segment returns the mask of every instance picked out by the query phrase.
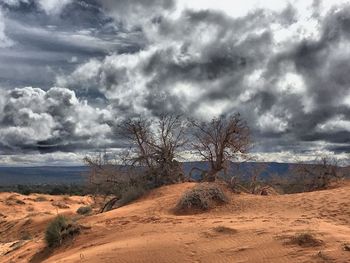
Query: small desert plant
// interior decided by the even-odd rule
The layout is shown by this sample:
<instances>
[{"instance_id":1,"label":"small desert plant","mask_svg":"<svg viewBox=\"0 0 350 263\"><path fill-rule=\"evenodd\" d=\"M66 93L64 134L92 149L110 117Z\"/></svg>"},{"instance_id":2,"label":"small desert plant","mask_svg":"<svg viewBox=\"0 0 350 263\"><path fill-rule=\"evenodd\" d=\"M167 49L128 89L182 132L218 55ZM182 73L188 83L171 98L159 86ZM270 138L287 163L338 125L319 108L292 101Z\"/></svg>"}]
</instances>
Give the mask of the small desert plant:
<instances>
[{"instance_id":1,"label":"small desert plant","mask_svg":"<svg viewBox=\"0 0 350 263\"><path fill-rule=\"evenodd\" d=\"M28 232L23 232L21 235L21 240L31 240L32 239L32 235Z\"/></svg>"},{"instance_id":2,"label":"small desert plant","mask_svg":"<svg viewBox=\"0 0 350 263\"><path fill-rule=\"evenodd\" d=\"M47 198L44 196L40 196L36 197L34 201L37 202L42 202L47 201Z\"/></svg>"},{"instance_id":3,"label":"small desert plant","mask_svg":"<svg viewBox=\"0 0 350 263\"><path fill-rule=\"evenodd\" d=\"M35 210L34 207L30 206L29 206L25 209L29 212L33 212Z\"/></svg>"},{"instance_id":4,"label":"small desert plant","mask_svg":"<svg viewBox=\"0 0 350 263\"><path fill-rule=\"evenodd\" d=\"M15 203L20 205L24 205L26 203L24 201L20 200L16 200Z\"/></svg>"},{"instance_id":5,"label":"small desert plant","mask_svg":"<svg viewBox=\"0 0 350 263\"><path fill-rule=\"evenodd\" d=\"M45 240L48 246L51 247L56 247L60 245L61 245L64 240L77 234L80 232L80 227L72 222L68 219L65 217L61 215L59 215L49 224L46 230L45 235Z\"/></svg>"},{"instance_id":6,"label":"small desert plant","mask_svg":"<svg viewBox=\"0 0 350 263\"><path fill-rule=\"evenodd\" d=\"M140 186L132 186L122 193L122 196L118 203L121 206L123 206L137 199L146 193L146 189Z\"/></svg>"},{"instance_id":7,"label":"small desert plant","mask_svg":"<svg viewBox=\"0 0 350 263\"><path fill-rule=\"evenodd\" d=\"M227 203L228 199L222 189L216 184L205 183L201 183L191 189L186 191L182 196L178 202L175 209L178 212L187 211L192 209L203 210L201 211L210 209L213 205L223 203Z\"/></svg>"},{"instance_id":8,"label":"small desert plant","mask_svg":"<svg viewBox=\"0 0 350 263\"><path fill-rule=\"evenodd\" d=\"M24 205L25 203L24 201L17 199L17 195L13 195L9 196L5 201L5 204L9 206L18 205Z\"/></svg>"},{"instance_id":9,"label":"small desert plant","mask_svg":"<svg viewBox=\"0 0 350 263\"><path fill-rule=\"evenodd\" d=\"M146 187L138 186L128 186L122 193L120 198L113 198L110 200L102 207L101 212L105 212L124 206L137 199L143 195L147 192L147 188Z\"/></svg>"},{"instance_id":10,"label":"small desert plant","mask_svg":"<svg viewBox=\"0 0 350 263\"><path fill-rule=\"evenodd\" d=\"M66 209L70 208L68 205L63 202L59 201L54 201L53 200L52 205L57 207L61 209Z\"/></svg>"},{"instance_id":11,"label":"small desert plant","mask_svg":"<svg viewBox=\"0 0 350 263\"><path fill-rule=\"evenodd\" d=\"M345 251L349 251L350 253L350 244L348 243L344 243L343 246L343 250Z\"/></svg>"},{"instance_id":12,"label":"small desert plant","mask_svg":"<svg viewBox=\"0 0 350 263\"><path fill-rule=\"evenodd\" d=\"M77 209L77 213L81 215L86 215L91 213L92 211L92 210L91 206L82 206Z\"/></svg>"},{"instance_id":13,"label":"small desert plant","mask_svg":"<svg viewBox=\"0 0 350 263\"><path fill-rule=\"evenodd\" d=\"M322 262L334 262L334 260L326 254L325 253L325 252L320 251L316 254L316 258L318 258L322 260Z\"/></svg>"},{"instance_id":14,"label":"small desert plant","mask_svg":"<svg viewBox=\"0 0 350 263\"><path fill-rule=\"evenodd\" d=\"M63 201L68 202L71 200L69 196L68 195L64 195L62 198Z\"/></svg>"},{"instance_id":15,"label":"small desert plant","mask_svg":"<svg viewBox=\"0 0 350 263\"><path fill-rule=\"evenodd\" d=\"M237 230L227 227L223 226L216 226L218 227L214 227L213 230L218 233L229 234L233 234L237 232Z\"/></svg>"},{"instance_id":16,"label":"small desert plant","mask_svg":"<svg viewBox=\"0 0 350 263\"><path fill-rule=\"evenodd\" d=\"M290 238L290 240L285 244L298 245L302 247L314 247L322 245L324 243L320 240L315 238L313 234L309 233L300 233Z\"/></svg>"}]
</instances>

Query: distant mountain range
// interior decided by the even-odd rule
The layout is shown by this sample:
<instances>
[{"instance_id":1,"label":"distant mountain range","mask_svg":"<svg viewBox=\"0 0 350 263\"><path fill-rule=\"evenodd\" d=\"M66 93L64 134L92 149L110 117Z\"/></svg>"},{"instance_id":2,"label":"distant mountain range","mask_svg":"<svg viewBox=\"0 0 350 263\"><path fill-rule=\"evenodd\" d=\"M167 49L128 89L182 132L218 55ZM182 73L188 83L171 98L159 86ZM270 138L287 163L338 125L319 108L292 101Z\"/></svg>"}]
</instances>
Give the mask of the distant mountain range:
<instances>
[{"instance_id":1,"label":"distant mountain range","mask_svg":"<svg viewBox=\"0 0 350 263\"><path fill-rule=\"evenodd\" d=\"M23 185L35 185L48 184L52 185L71 184L82 184L85 182L89 169L85 166L43 166L39 167L0 167L0 186ZM236 174L247 175L258 172L260 176L265 177L271 175L284 176L288 174L288 171L296 164L271 162L267 163L248 162L239 164L239 170L237 167L237 163L232 163L230 169L229 174ZM192 168L196 167L202 170L207 170L209 165L205 162L183 162L184 172L188 175ZM198 170L192 173L193 178L200 178L201 174Z\"/></svg>"},{"instance_id":2,"label":"distant mountain range","mask_svg":"<svg viewBox=\"0 0 350 263\"><path fill-rule=\"evenodd\" d=\"M86 175L88 171L88 167L84 166L42 166L40 167L0 167L0 186L23 185L33 185L48 184L52 185L61 184L83 184L85 179L84 175Z\"/></svg>"}]
</instances>

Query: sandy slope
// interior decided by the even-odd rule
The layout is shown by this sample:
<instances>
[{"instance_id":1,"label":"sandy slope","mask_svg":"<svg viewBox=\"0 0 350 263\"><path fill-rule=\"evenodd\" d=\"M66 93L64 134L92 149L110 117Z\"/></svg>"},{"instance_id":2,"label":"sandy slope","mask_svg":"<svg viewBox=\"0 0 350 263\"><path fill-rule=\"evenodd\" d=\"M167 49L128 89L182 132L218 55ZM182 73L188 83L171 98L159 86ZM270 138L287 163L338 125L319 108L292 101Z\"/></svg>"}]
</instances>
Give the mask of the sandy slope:
<instances>
[{"instance_id":1,"label":"sandy slope","mask_svg":"<svg viewBox=\"0 0 350 263\"><path fill-rule=\"evenodd\" d=\"M0 242L4 242L0 246L0 262L141 262L264 262L268 263L279 262L350 262L350 252L343 250L343 243L350 243L350 184L331 190L291 195L275 196L230 195L231 203L206 213L186 216L177 216L172 213L172 209L181 193L195 184L187 183L160 188L135 203L107 213L90 216L80 219L80 223L91 228L85 230L70 243L48 255L41 252L45 246L42 233L47 221L54 216L46 214L38 215L29 215L25 208L32 205L36 211L56 213L50 202L33 202L25 200L28 204L15 206L8 209L4 202L0 202L0 212L8 217L0 219ZM301 232L310 232L324 242L322 246L305 248L297 245L284 244L289 237ZM21 230L33 233L34 238L19 245L18 249L4 255L4 251L11 251L10 242L21 238L14 232ZM82 203L90 202L89 198L71 197L70 203L71 208L65 212L73 212ZM214 231L216 226L224 226L236 230L231 233ZM0 194L0 200L4 200L10 194ZM18 196L22 199L29 197ZM61 197L47 197L56 199Z\"/></svg>"}]
</instances>

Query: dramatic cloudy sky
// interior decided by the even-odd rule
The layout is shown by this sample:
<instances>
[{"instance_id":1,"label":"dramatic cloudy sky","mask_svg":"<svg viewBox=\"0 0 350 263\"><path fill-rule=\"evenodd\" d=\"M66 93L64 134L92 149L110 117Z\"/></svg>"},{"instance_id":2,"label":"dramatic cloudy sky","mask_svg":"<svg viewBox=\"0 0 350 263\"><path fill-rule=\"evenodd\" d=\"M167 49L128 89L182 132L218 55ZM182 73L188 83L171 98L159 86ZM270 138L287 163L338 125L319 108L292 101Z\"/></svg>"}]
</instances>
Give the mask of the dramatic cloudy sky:
<instances>
[{"instance_id":1,"label":"dramatic cloudy sky","mask_svg":"<svg viewBox=\"0 0 350 263\"><path fill-rule=\"evenodd\" d=\"M312 159L317 154L331 153L343 159L350 151L350 1L294 0L246 0L242 1L210 0L0 0L0 164L77 164L85 153L104 148L119 149L124 145L113 129L122 118L136 115L155 116L165 112L174 112L197 118L207 119L219 114L240 112L252 129L255 143L253 150L256 156L265 160L288 161L295 159Z\"/></svg>"}]
</instances>

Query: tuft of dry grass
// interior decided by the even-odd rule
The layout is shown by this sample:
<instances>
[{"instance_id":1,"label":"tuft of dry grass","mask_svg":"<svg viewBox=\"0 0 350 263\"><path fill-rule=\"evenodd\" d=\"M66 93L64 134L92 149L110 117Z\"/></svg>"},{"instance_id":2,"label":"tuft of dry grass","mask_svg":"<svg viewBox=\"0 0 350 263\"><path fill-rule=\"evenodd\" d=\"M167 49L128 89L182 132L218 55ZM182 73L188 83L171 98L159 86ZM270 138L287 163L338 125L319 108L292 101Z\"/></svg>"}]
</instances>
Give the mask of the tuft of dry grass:
<instances>
[{"instance_id":1,"label":"tuft of dry grass","mask_svg":"<svg viewBox=\"0 0 350 263\"><path fill-rule=\"evenodd\" d=\"M342 246L344 251L346 251L350 252L350 244L348 243L344 243Z\"/></svg>"},{"instance_id":2,"label":"tuft of dry grass","mask_svg":"<svg viewBox=\"0 0 350 263\"><path fill-rule=\"evenodd\" d=\"M32 206L28 206L26 209L26 211L31 212L32 212L36 209Z\"/></svg>"},{"instance_id":3,"label":"tuft of dry grass","mask_svg":"<svg viewBox=\"0 0 350 263\"><path fill-rule=\"evenodd\" d=\"M238 232L236 231L238 230L234 229L224 226L216 226L218 227L214 227L213 230L218 233L227 234L234 234Z\"/></svg>"},{"instance_id":4,"label":"tuft of dry grass","mask_svg":"<svg viewBox=\"0 0 350 263\"><path fill-rule=\"evenodd\" d=\"M316 254L315 258L316 258L322 261L323 263L334 262L334 259L333 259L329 256L323 252L321 251L320 251Z\"/></svg>"},{"instance_id":5,"label":"tuft of dry grass","mask_svg":"<svg viewBox=\"0 0 350 263\"><path fill-rule=\"evenodd\" d=\"M21 233L21 240L32 240L33 237L32 236L30 233L25 231L26 232Z\"/></svg>"},{"instance_id":6,"label":"tuft of dry grass","mask_svg":"<svg viewBox=\"0 0 350 263\"><path fill-rule=\"evenodd\" d=\"M41 202L48 201L48 199L44 196L40 196L36 197L34 201L37 202Z\"/></svg>"},{"instance_id":7,"label":"tuft of dry grass","mask_svg":"<svg viewBox=\"0 0 350 263\"><path fill-rule=\"evenodd\" d=\"M15 195L15 194L10 196L5 200L5 204L8 206L19 205L24 205L25 203L24 201L17 199L17 196L19 195Z\"/></svg>"},{"instance_id":8,"label":"tuft of dry grass","mask_svg":"<svg viewBox=\"0 0 350 263\"><path fill-rule=\"evenodd\" d=\"M216 205L226 203L228 202L228 199L224 192L220 186L214 183L201 183L192 188L188 190L182 195L175 208L175 212L179 213L188 212L204 211L208 210Z\"/></svg>"},{"instance_id":9,"label":"tuft of dry grass","mask_svg":"<svg viewBox=\"0 0 350 263\"><path fill-rule=\"evenodd\" d=\"M64 241L80 233L80 226L79 226L75 223L69 219L61 215L59 215L52 221L50 223L47 227L45 234L45 240L49 248L50 247L57 247L61 245Z\"/></svg>"},{"instance_id":10,"label":"tuft of dry grass","mask_svg":"<svg viewBox=\"0 0 350 263\"><path fill-rule=\"evenodd\" d=\"M9 250L8 251L3 254L6 255L7 255L21 248L26 242L26 240L21 240L19 241L13 242L9 248Z\"/></svg>"},{"instance_id":11,"label":"tuft of dry grass","mask_svg":"<svg viewBox=\"0 0 350 263\"><path fill-rule=\"evenodd\" d=\"M302 247L314 247L321 246L323 243L323 241L318 239L311 233L299 233L295 235L291 237L290 237L289 241L286 242L286 244L293 245L298 245Z\"/></svg>"},{"instance_id":12,"label":"tuft of dry grass","mask_svg":"<svg viewBox=\"0 0 350 263\"><path fill-rule=\"evenodd\" d=\"M81 215L87 215L91 213L92 211L92 210L91 206L82 206L78 208L76 212Z\"/></svg>"},{"instance_id":13,"label":"tuft of dry grass","mask_svg":"<svg viewBox=\"0 0 350 263\"><path fill-rule=\"evenodd\" d=\"M70 197L68 195L64 195L62 198L62 199L64 202L68 202L71 201Z\"/></svg>"},{"instance_id":14,"label":"tuft of dry grass","mask_svg":"<svg viewBox=\"0 0 350 263\"><path fill-rule=\"evenodd\" d=\"M52 202L52 205L57 207L61 209L66 209L70 208L68 205L63 202L59 201L56 201Z\"/></svg>"}]
</instances>

